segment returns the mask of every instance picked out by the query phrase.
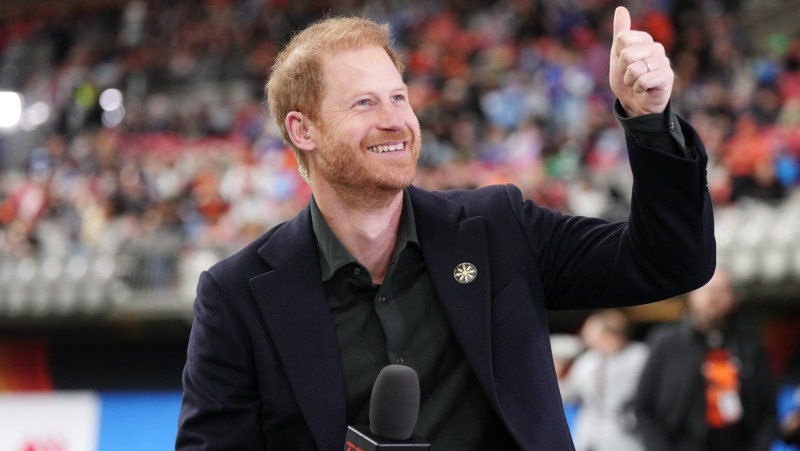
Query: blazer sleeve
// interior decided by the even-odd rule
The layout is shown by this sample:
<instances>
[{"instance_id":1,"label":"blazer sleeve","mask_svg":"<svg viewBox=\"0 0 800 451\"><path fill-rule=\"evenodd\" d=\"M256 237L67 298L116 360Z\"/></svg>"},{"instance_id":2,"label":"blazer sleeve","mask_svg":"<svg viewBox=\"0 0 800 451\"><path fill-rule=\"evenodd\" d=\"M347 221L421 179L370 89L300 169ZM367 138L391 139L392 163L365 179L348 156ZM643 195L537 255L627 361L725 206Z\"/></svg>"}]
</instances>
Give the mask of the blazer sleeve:
<instances>
[{"instance_id":1,"label":"blazer sleeve","mask_svg":"<svg viewBox=\"0 0 800 451\"><path fill-rule=\"evenodd\" d=\"M564 215L523 200L519 189L509 186L507 191L519 225L537 262L548 309L602 308L631 305L657 301L688 292L706 283L715 271L716 259L712 206L706 183L707 156L698 135L688 123L679 120L691 157L678 156L671 150L644 147L625 134L633 178L631 211L627 222L612 223L600 219Z\"/></svg>"},{"instance_id":2,"label":"blazer sleeve","mask_svg":"<svg viewBox=\"0 0 800 451\"><path fill-rule=\"evenodd\" d=\"M257 385L252 346L245 334L246 328L231 310L218 285L210 273L205 272L200 276L194 308L194 320L190 335L186 363L183 374L183 396L176 442L176 450L265 450L265 445L260 426L260 397Z\"/></svg>"}]
</instances>

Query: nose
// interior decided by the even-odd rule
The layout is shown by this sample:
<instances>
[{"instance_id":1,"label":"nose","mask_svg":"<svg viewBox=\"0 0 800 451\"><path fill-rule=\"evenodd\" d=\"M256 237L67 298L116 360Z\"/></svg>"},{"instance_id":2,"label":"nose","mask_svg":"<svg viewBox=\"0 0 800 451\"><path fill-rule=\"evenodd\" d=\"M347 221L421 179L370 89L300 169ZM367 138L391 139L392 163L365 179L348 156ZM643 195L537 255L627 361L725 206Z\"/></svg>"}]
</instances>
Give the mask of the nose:
<instances>
[{"instance_id":1,"label":"nose","mask_svg":"<svg viewBox=\"0 0 800 451\"><path fill-rule=\"evenodd\" d=\"M379 125L380 129L396 131L403 129L403 119L398 107L389 100L381 103L379 110Z\"/></svg>"}]
</instances>

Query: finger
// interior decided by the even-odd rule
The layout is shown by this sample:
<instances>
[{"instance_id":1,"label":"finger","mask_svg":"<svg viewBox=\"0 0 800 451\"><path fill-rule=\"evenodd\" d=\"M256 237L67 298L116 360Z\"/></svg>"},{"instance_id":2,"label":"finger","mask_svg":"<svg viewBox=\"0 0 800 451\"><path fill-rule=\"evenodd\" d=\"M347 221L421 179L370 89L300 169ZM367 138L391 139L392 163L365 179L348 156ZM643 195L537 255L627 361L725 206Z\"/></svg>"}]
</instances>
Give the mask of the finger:
<instances>
[{"instance_id":1,"label":"finger","mask_svg":"<svg viewBox=\"0 0 800 451\"><path fill-rule=\"evenodd\" d=\"M619 64L622 69L644 59L648 59L651 64L656 60L665 57L665 51L663 47L660 43L646 43L644 44L636 44L626 47L620 52L619 59Z\"/></svg>"},{"instance_id":2,"label":"finger","mask_svg":"<svg viewBox=\"0 0 800 451\"><path fill-rule=\"evenodd\" d=\"M623 80L624 84L628 86L633 86L640 77L656 70L657 68L649 61L645 61L645 59L641 59L627 66ZM648 68L647 64L650 64L650 68Z\"/></svg>"},{"instance_id":3,"label":"finger","mask_svg":"<svg viewBox=\"0 0 800 451\"><path fill-rule=\"evenodd\" d=\"M613 22L612 47L612 55L618 55L620 49L625 47L620 47L620 43L618 37L625 31L630 31L631 21L629 11L624 7L618 7L615 11Z\"/></svg>"},{"instance_id":4,"label":"finger","mask_svg":"<svg viewBox=\"0 0 800 451\"><path fill-rule=\"evenodd\" d=\"M664 57L655 57L651 58L647 58L636 61L626 67L623 78L623 83L628 86L633 86L638 79L642 76L658 72L672 72L668 58Z\"/></svg>"},{"instance_id":5,"label":"finger","mask_svg":"<svg viewBox=\"0 0 800 451\"><path fill-rule=\"evenodd\" d=\"M618 57L622 51L631 46L646 44L650 44L654 42L654 40L650 34L640 31L627 31L617 35L613 43L613 50Z\"/></svg>"},{"instance_id":6,"label":"finger","mask_svg":"<svg viewBox=\"0 0 800 451\"><path fill-rule=\"evenodd\" d=\"M620 32L627 31L631 30L631 19L629 11L624 7L620 6L615 9L613 24L613 35L616 37Z\"/></svg>"},{"instance_id":7,"label":"finger","mask_svg":"<svg viewBox=\"0 0 800 451\"><path fill-rule=\"evenodd\" d=\"M639 93L643 93L650 90L665 90L670 88L674 75L672 71L668 71L660 70L646 73L636 78L631 87L634 92Z\"/></svg>"}]
</instances>

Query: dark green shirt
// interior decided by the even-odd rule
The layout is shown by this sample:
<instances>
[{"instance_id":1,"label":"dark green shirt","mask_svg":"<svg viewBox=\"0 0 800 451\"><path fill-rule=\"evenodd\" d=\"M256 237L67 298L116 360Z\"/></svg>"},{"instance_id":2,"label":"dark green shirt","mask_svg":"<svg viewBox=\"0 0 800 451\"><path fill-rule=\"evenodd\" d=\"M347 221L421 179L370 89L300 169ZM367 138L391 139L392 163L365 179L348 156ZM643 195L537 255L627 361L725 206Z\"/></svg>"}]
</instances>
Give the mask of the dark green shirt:
<instances>
[{"instance_id":1,"label":"dark green shirt","mask_svg":"<svg viewBox=\"0 0 800 451\"><path fill-rule=\"evenodd\" d=\"M369 405L372 387L379 371L388 364L401 363L415 369L420 379L420 412L415 433L432 443L433 449L454 450L517 449L479 385L451 328L436 295L419 247L411 202L406 191L397 239L388 272L382 285L374 284L366 268L356 261L330 229L312 197L311 210L313 228L319 245L322 277L333 319L344 373L348 424L365 425L369 423Z\"/></svg>"}]
</instances>

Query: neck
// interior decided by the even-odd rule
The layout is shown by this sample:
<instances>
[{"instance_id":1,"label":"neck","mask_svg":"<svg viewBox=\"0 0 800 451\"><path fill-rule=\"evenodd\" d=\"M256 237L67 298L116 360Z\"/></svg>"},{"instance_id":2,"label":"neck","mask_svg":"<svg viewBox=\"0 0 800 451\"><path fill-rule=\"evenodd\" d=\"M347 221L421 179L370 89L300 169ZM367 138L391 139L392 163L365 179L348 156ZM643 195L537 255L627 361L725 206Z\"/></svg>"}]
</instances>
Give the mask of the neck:
<instances>
[{"instance_id":1,"label":"neck","mask_svg":"<svg viewBox=\"0 0 800 451\"><path fill-rule=\"evenodd\" d=\"M374 283L382 283L387 273L396 241L403 202L403 192L398 191L382 199L368 199L364 198L354 199L352 195L342 196L334 189L320 189L313 189L316 202L327 224L349 252L370 272Z\"/></svg>"},{"instance_id":2,"label":"neck","mask_svg":"<svg viewBox=\"0 0 800 451\"><path fill-rule=\"evenodd\" d=\"M627 344L627 340L613 338L603 342L598 346L598 350L603 354L610 355L618 352L624 348Z\"/></svg>"},{"instance_id":3,"label":"neck","mask_svg":"<svg viewBox=\"0 0 800 451\"><path fill-rule=\"evenodd\" d=\"M724 331L726 323L726 318L709 318L705 317L695 316L692 320L693 327L698 331L702 333L707 333L711 331Z\"/></svg>"}]
</instances>

